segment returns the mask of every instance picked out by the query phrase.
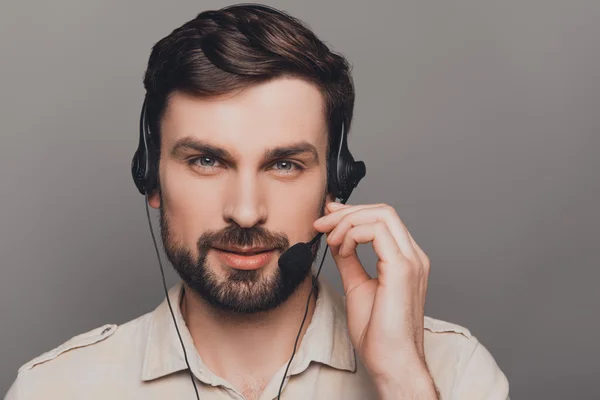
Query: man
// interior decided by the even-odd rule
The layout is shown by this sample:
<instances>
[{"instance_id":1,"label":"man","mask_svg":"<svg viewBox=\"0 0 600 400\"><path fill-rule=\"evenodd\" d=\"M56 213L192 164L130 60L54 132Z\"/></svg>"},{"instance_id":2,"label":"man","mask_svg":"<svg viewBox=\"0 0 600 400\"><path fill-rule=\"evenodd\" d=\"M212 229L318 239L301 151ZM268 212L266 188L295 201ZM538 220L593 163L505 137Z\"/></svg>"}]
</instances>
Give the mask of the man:
<instances>
[{"instance_id":1,"label":"man","mask_svg":"<svg viewBox=\"0 0 600 400\"><path fill-rule=\"evenodd\" d=\"M280 392L283 399L508 399L508 382L490 354L467 329L423 316L430 261L392 208L384 204L354 205L335 203L332 187L335 174L331 167L344 131L350 128L355 93L346 59L332 52L296 19L268 7L243 5L202 13L157 43L151 54L145 78L150 170L143 183L149 205L160 210L161 233L166 254L183 281L169 291L167 299L155 310L121 326L107 325L76 337L22 366L6 399L275 399ZM314 279L311 265L277 263L280 257L292 244L309 241L318 232L325 233L343 282L344 296L337 294L322 278ZM369 276L355 253L359 243L371 243L378 258L376 279ZM314 262L318 247L311 248ZM306 323L301 325L307 303Z\"/></svg>"}]
</instances>

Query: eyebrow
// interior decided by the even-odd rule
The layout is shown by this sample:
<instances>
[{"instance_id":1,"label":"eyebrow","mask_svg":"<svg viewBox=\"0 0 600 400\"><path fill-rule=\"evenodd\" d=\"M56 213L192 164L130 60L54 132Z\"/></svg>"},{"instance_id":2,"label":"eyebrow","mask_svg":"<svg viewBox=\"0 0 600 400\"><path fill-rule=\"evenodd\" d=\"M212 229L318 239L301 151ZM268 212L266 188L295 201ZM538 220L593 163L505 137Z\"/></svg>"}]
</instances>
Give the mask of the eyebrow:
<instances>
[{"instance_id":1,"label":"eyebrow","mask_svg":"<svg viewBox=\"0 0 600 400\"><path fill-rule=\"evenodd\" d=\"M185 137L178 140L173 147L170 152L172 156L176 156L180 153L186 150L191 150L209 155L213 157L216 157L224 159L231 159L233 158L231 153L224 149L210 144L208 142L190 137Z\"/></svg>"},{"instance_id":2,"label":"eyebrow","mask_svg":"<svg viewBox=\"0 0 600 400\"><path fill-rule=\"evenodd\" d=\"M304 154L309 154L312 156L312 160L315 164L319 164L319 159L318 152L315 146L305 141L301 142L287 146L276 147L272 149L267 149L263 155L264 160L268 160L284 158Z\"/></svg>"},{"instance_id":3,"label":"eyebrow","mask_svg":"<svg viewBox=\"0 0 600 400\"><path fill-rule=\"evenodd\" d=\"M172 156L176 156L180 153L186 150L191 150L225 160L232 161L234 157L230 152L223 148L211 144L206 141L197 139L190 137L185 137L178 140L173 147L170 152ZM312 160L315 164L319 164L319 159L318 152L315 146L305 140L300 142L286 146L280 146L270 149L265 150L263 157L263 162L305 154L309 154Z\"/></svg>"}]
</instances>

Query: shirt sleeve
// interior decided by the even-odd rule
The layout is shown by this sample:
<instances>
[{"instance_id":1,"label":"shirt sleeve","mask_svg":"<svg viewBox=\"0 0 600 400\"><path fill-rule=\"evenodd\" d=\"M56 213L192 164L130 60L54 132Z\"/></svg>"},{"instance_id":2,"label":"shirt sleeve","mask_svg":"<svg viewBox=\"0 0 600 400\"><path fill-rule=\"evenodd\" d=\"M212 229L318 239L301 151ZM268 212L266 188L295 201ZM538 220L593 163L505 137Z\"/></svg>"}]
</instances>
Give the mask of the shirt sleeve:
<instances>
[{"instance_id":1,"label":"shirt sleeve","mask_svg":"<svg viewBox=\"0 0 600 400\"><path fill-rule=\"evenodd\" d=\"M20 394L20 381L18 376L17 378L13 383L6 394L4 398L4 400L22 400L22 396Z\"/></svg>"},{"instance_id":2,"label":"shirt sleeve","mask_svg":"<svg viewBox=\"0 0 600 400\"><path fill-rule=\"evenodd\" d=\"M458 400L509 400L509 386L507 378L497 364L495 360L488 350L474 337L469 341L473 343L469 347L472 351L468 352L467 360L463 365L462 371L458 377L453 394L450 398Z\"/></svg>"}]
</instances>

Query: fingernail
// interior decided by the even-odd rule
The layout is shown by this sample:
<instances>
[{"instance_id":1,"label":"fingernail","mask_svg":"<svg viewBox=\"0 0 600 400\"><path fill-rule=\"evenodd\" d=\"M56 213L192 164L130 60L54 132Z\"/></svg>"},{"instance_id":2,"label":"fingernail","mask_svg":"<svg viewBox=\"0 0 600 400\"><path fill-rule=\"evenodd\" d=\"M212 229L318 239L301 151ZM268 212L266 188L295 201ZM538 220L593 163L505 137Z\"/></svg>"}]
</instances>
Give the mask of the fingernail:
<instances>
[{"instance_id":1,"label":"fingernail","mask_svg":"<svg viewBox=\"0 0 600 400\"><path fill-rule=\"evenodd\" d=\"M343 204L335 202L332 202L328 204L329 208L336 209L338 209L344 206Z\"/></svg>"}]
</instances>

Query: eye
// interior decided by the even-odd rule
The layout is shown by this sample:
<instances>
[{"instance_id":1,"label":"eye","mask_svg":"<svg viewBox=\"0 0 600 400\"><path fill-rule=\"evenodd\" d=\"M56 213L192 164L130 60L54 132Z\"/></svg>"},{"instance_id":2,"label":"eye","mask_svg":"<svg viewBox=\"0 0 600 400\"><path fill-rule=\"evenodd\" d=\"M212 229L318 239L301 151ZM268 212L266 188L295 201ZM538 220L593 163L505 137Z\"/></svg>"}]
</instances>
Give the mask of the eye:
<instances>
[{"instance_id":1,"label":"eye","mask_svg":"<svg viewBox=\"0 0 600 400\"><path fill-rule=\"evenodd\" d=\"M210 157L201 157L196 160L203 166L214 166L216 160Z\"/></svg>"},{"instance_id":2,"label":"eye","mask_svg":"<svg viewBox=\"0 0 600 400\"><path fill-rule=\"evenodd\" d=\"M296 174L302 172L305 168L300 164L296 162L289 160L278 160L272 164L272 169L276 172L282 175L291 175Z\"/></svg>"},{"instance_id":3,"label":"eye","mask_svg":"<svg viewBox=\"0 0 600 400\"><path fill-rule=\"evenodd\" d=\"M295 164L287 160L280 160L282 161L277 161L274 165L277 167L281 167L276 169L288 171L292 169L295 165Z\"/></svg>"},{"instance_id":4,"label":"eye","mask_svg":"<svg viewBox=\"0 0 600 400\"><path fill-rule=\"evenodd\" d=\"M195 157L188 160L188 163L194 166L200 167L204 167L208 168L215 167L218 162L215 158L208 156L203 156L199 157Z\"/></svg>"}]
</instances>

